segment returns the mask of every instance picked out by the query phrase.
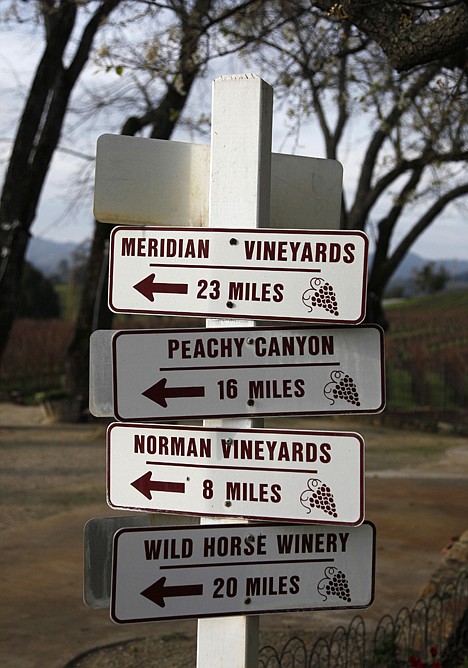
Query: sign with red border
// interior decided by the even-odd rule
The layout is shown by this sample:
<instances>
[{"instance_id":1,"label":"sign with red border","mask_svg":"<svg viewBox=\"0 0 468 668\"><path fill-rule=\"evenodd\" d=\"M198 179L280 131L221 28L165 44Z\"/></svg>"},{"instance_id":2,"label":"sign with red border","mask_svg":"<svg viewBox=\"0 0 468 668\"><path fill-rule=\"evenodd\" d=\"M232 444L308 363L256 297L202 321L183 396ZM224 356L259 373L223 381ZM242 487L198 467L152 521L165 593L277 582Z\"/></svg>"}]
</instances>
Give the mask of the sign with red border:
<instances>
[{"instance_id":1,"label":"sign with red border","mask_svg":"<svg viewBox=\"0 0 468 668\"><path fill-rule=\"evenodd\" d=\"M112 339L113 394L114 414L121 421L145 420L156 421L177 418L276 415L371 413L380 412L384 406L384 374L383 331L376 324L356 327L312 328L239 328L131 330L118 331Z\"/></svg>"},{"instance_id":2,"label":"sign with red border","mask_svg":"<svg viewBox=\"0 0 468 668\"><path fill-rule=\"evenodd\" d=\"M137 313L276 320L318 323L358 324L365 318L368 240L364 233L358 231L241 229L171 228L137 227L114 228L111 237L110 254L109 303L110 310L119 313Z\"/></svg>"},{"instance_id":3,"label":"sign with red border","mask_svg":"<svg viewBox=\"0 0 468 668\"><path fill-rule=\"evenodd\" d=\"M111 508L207 516L229 516L249 519L356 525L364 520L364 441L357 433L255 429L235 429L114 423L107 429L107 499Z\"/></svg>"},{"instance_id":4,"label":"sign with red border","mask_svg":"<svg viewBox=\"0 0 468 668\"><path fill-rule=\"evenodd\" d=\"M206 525L164 528L122 529L114 536L111 617L117 623L138 622L185 618L259 614L276 612L333 609L365 608L372 604L374 592L375 550L375 526L367 521L357 527L337 527L294 524Z\"/></svg>"}]
</instances>

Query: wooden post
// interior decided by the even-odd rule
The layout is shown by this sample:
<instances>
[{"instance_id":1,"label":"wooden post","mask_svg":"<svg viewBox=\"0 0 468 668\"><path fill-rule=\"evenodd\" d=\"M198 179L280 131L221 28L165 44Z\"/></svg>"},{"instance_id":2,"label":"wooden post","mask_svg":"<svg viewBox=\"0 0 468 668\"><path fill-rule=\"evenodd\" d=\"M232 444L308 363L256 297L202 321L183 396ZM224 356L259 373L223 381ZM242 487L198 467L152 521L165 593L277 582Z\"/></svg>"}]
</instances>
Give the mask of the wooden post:
<instances>
[{"instance_id":1,"label":"wooden post","mask_svg":"<svg viewBox=\"0 0 468 668\"><path fill-rule=\"evenodd\" d=\"M271 153L273 89L256 75L223 76L213 82L209 219L209 226L219 228L255 228L268 226L270 214ZM258 643L259 627L258 616L240 616L234 617L200 619L198 623L197 668L255 668L258 662ZM205 420L204 424L211 427L248 428L254 426L251 418L239 419L227 419ZM212 319L206 321L206 327L253 326L255 322ZM222 520L202 518L204 524L214 523L219 524Z\"/></svg>"}]
</instances>

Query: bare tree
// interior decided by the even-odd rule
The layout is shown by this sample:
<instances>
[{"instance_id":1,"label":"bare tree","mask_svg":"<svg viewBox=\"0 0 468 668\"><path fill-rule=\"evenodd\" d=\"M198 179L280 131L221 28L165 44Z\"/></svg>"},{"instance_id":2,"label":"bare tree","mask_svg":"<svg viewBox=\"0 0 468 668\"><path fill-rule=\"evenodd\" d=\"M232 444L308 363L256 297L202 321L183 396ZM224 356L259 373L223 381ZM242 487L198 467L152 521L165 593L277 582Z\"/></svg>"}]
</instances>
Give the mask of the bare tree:
<instances>
[{"instance_id":1,"label":"bare tree","mask_svg":"<svg viewBox=\"0 0 468 668\"><path fill-rule=\"evenodd\" d=\"M345 175L341 226L345 229L366 231L374 244L374 255L369 277L368 320L385 323L381 302L387 284L413 243L452 204L468 194L468 180L464 169L468 158L466 86L443 60L435 61L405 73L396 73L377 47L351 25L304 13L298 17L293 16L280 33L262 37L263 48L252 53L252 58L274 74L277 93L283 96L294 125L315 120L323 138L326 158L338 159L347 147L350 129L360 128L361 139L354 146L354 170L358 170L353 190ZM281 13L291 3L278 2Z\"/></svg>"},{"instance_id":2,"label":"bare tree","mask_svg":"<svg viewBox=\"0 0 468 668\"><path fill-rule=\"evenodd\" d=\"M15 10L27 13L21 20L36 18L44 32L44 48L27 95L12 148L1 193L0 206L0 359L5 348L13 320L17 311L25 255L36 211L53 155L58 145L71 95L91 53L96 36L102 25L119 5L122 0L106 0L102 2L81 2L69 0L43 0Z\"/></svg>"},{"instance_id":3,"label":"bare tree","mask_svg":"<svg viewBox=\"0 0 468 668\"><path fill-rule=\"evenodd\" d=\"M211 0L197 0L193 2L180 1L167 3L172 17L164 21L164 34L157 32L145 41L144 46L129 48L128 44L123 45L116 41L105 53L107 66L120 69L133 75L131 106L141 111L127 116L122 125L121 135L134 135L149 129L150 138L169 139L181 117L196 79L203 75L206 66L213 58L238 49L252 38L248 35L240 42L231 45L218 34L218 28L233 19L239 20L257 3L252 0L228 3ZM89 342L90 334L96 329L108 329L112 327L113 316L107 307L107 249L112 225L96 222L86 282L83 291L74 336L68 352L67 388L71 395L83 397L83 406L87 405ZM275 17L276 26L284 21L281 17Z\"/></svg>"},{"instance_id":4,"label":"bare tree","mask_svg":"<svg viewBox=\"0 0 468 668\"><path fill-rule=\"evenodd\" d=\"M165 3L149 0L38 0L28 3L10 1L11 19L23 22L34 21L44 34L44 48L25 99L22 113L14 139L1 192L0 209L0 360L7 343L12 323L17 311L24 260L37 208L54 153L58 147L73 93L91 57L98 57L116 72L145 71L159 87L159 99L154 103L155 95L135 76L132 81L140 88L140 108L128 115L132 95L136 99L135 87L120 91L109 101L126 109L128 117L123 132L133 134L148 126L156 127L155 136L169 136L195 79L208 61L213 47L207 36L210 29L252 4L252 0L236 1L169 0ZM123 38L124 32L133 31L134 40L139 25L141 34L152 33L152 24L167 38L159 43L147 39L141 51L131 47L131 37ZM176 72L172 67L177 60L173 53L178 47L183 66ZM180 21L177 27L168 23L167 13L178 15ZM196 51L204 38L205 42L203 56ZM100 45L95 44L98 34L103 36ZM89 107L90 114L97 114L96 107ZM116 20L111 20L117 9Z\"/></svg>"}]
</instances>

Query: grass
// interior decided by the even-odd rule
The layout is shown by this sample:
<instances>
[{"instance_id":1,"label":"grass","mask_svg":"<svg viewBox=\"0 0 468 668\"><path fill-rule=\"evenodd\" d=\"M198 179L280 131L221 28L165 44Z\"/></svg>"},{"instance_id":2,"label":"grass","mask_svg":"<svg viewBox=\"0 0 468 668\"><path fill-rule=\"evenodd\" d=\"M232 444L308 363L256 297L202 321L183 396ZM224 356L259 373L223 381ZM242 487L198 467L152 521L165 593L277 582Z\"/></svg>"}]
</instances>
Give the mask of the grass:
<instances>
[{"instance_id":1,"label":"grass","mask_svg":"<svg viewBox=\"0 0 468 668\"><path fill-rule=\"evenodd\" d=\"M386 311L390 326L386 336L386 362L387 372L388 410L415 410L434 407L443 410L451 410L465 407L468 399L468 290L459 290L440 294L413 298L388 305Z\"/></svg>"}]
</instances>

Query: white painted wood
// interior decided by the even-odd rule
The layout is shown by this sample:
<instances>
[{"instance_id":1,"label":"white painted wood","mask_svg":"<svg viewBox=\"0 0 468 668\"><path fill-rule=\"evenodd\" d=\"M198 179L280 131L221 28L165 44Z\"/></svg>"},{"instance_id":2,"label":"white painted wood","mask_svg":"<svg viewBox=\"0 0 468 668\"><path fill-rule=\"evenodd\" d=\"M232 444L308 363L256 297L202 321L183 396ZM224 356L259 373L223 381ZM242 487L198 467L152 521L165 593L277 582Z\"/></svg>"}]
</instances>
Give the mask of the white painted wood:
<instances>
[{"instance_id":1,"label":"white painted wood","mask_svg":"<svg viewBox=\"0 0 468 668\"><path fill-rule=\"evenodd\" d=\"M210 147L188 143L121 136L103 135L98 139L94 196L94 214L97 220L111 223L198 226L208 226L208 214Z\"/></svg>"},{"instance_id":2,"label":"white painted wood","mask_svg":"<svg viewBox=\"0 0 468 668\"><path fill-rule=\"evenodd\" d=\"M339 229L341 208L343 170L342 164L335 160L323 159L300 156L273 153L271 165L271 203L269 227L274 228L307 229Z\"/></svg>"},{"instance_id":3,"label":"white painted wood","mask_svg":"<svg viewBox=\"0 0 468 668\"><path fill-rule=\"evenodd\" d=\"M258 662L259 640L259 616L233 616L217 619L215 624L209 619L200 619L198 623L197 665L209 668L240 668L257 666ZM210 640L211 647L209 653L204 637ZM216 635L210 636L211 632ZM242 643L238 641L242 638ZM216 653L212 650L216 649Z\"/></svg>"},{"instance_id":4,"label":"white painted wood","mask_svg":"<svg viewBox=\"0 0 468 668\"><path fill-rule=\"evenodd\" d=\"M272 112L273 92L271 87L254 75L225 76L215 81L213 92L211 159L209 225L216 228L245 226L246 228L267 227L270 213L271 151Z\"/></svg>"},{"instance_id":5,"label":"white painted wood","mask_svg":"<svg viewBox=\"0 0 468 668\"><path fill-rule=\"evenodd\" d=\"M99 138L97 148L94 214L98 221L121 224L204 227L208 225L210 165L210 146L206 145L115 135L104 135ZM271 153L271 196L270 219L266 226L273 228L308 229L339 229L342 185L342 166L338 161L310 157ZM243 228L243 222L239 221L238 226Z\"/></svg>"},{"instance_id":6,"label":"white painted wood","mask_svg":"<svg viewBox=\"0 0 468 668\"><path fill-rule=\"evenodd\" d=\"M256 668L258 664L259 638L259 617L255 615L199 619L197 633L197 668L251 668ZM254 421L248 419L204 420L204 426L216 427L250 428ZM206 525L222 523L218 518L202 517L199 522ZM229 524L245 524L245 521L232 518L228 520Z\"/></svg>"},{"instance_id":7,"label":"white painted wood","mask_svg":"<svg viewBox=\"0 0 468 668\"><path fill-rule=\"evenodd\" d=\"M273 90L268 84L255 75L224 76L213 81L212 112L209 227L242 227L255 229L267 225L270 211L271 145ZM258 617L243 617L200 619L198 623L197 668L255 668L258 663ZM239 420L225 419L203 422L208 426L249 428L253 426L253 420L248 418ZM222 326L222 320L207 320L206 327ZM201 518L201 523L210 522L208 518Z\"/></svg>"}]
</instances>

